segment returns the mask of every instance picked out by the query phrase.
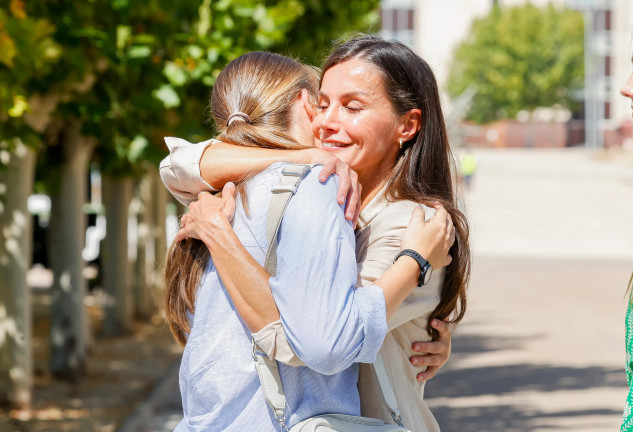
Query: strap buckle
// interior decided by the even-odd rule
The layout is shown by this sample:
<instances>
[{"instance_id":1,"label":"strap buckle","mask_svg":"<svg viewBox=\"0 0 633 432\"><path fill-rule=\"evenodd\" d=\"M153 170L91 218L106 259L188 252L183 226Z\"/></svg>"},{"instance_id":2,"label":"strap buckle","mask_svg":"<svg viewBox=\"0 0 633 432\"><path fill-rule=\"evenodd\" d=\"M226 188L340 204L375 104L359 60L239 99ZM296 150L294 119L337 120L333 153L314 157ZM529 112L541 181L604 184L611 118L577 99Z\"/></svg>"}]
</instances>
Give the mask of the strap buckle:
<instances>
[{"instance_id":1,"label":"strap buckle","mask_svg":"<svg viewBox=\"0 0 633 432\"><path fill-rule=\"evenodd\" d=\"M403 427L404 427L402 420L400 415L393 411L392 410L391 415L394 421L398 426Z\"/></svg>"},{"instance_id":2,"label":"strap buckle","mask_svg":"<svg viewBox=\"0 0 633 432\"><path fill-rule=\"evenodd\" d=\"M287 164L282 170L283 175L299 177L304 177L307 172L311 169L313 165L293 164Z\"/></svg>"},{"instance_id":3,"label":"strap buckle","mask_svg":"<svg viewBox=\"0 0 633 432\"><path fill-rule=\"evenodd\" d=\"M295 186L285 186L281 185L283 186L276 186L271 188L272 193L278 193L289 192L294 195L297 191L297 187Z\"/></svg>"},{"instance_id":4,"label":"strap buckle","mask_svg":"<svg viewBox=\"0 0 633 432\"><path fill-rule=\"evenodd\" d=\"M285 422L286 421L285 416L283 413L280 415L275 412L275 419L280 425L282 431L285 432L289 432L289 430Z\"/></svg>"}]
</instances>

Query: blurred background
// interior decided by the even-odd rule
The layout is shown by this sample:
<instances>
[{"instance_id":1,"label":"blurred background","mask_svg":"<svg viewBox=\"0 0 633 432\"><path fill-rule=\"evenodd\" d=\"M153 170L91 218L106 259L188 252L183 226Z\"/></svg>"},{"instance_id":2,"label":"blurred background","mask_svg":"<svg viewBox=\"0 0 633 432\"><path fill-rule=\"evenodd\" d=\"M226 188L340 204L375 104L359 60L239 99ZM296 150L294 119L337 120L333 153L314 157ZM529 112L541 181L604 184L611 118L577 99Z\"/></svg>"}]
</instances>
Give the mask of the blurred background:
<instances>
[{"instance_id":1,"label":"blurred background","mask_svg":"<svg viewBox=\"0 0 633 432\"><path fill-rule=\"evenodd\" d=\"M269 50L293 56L319 66L334 41L349 32L374 33L406 43L432 65L437 77L457 164L460 204L470 219L474 257L467 317L454 332L452 359L427 386L425 396L443 431L617 431L627 390L624 368L624 333L625 293L633 265L633 124L631 104L618 93L631 70L633 6L629 0L383 0L181 0L114 1L0 0L0 431L171 431L181 416L177 371L180 353L159 311L162 289L160 270L167 244L184 209L169 196L157 175L158 162L168 153L161 137L179 136L194 142L214 136L206 108L215 77L227 62L250 50Z\"/></svg>"}]
</instances>

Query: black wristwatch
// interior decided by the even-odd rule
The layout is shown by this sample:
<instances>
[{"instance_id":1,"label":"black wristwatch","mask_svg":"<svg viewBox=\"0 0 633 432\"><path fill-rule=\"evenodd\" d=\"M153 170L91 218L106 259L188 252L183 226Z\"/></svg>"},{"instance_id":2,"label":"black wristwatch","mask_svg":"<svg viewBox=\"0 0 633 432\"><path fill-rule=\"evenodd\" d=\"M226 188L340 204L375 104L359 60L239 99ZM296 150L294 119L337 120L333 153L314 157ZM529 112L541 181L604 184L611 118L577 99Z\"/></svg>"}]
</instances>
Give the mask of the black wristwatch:
<instances>
[{"instance_id":1,"label":"black wristwatch","mask_svg":"<svg viewBox=\"0 0 633 432\"><path fill-rule=\"evenodd\" d=\"M411 249L402 250L395 258L393 263L401 256L405 255L410 257L414 259L418 264L420 269L419 277L417 286L420 287L427 284L430 281L432 273L432 267L429 262L418 253Z\"/></svg>"}]
</instances>

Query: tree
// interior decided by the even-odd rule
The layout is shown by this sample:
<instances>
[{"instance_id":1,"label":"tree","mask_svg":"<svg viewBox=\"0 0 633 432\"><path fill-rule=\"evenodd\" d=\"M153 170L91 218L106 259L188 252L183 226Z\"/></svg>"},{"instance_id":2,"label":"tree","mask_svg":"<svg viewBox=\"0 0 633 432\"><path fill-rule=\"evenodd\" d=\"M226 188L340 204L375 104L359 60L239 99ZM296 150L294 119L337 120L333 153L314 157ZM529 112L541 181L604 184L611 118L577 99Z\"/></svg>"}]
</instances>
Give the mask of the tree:
<instances>
[{"instance_id":1,"label":"tree","mask_svg":"<svg viewBox=\"0 0 633 432\"><path fill-rule=\"evenodd\" d=\"M31 330L31 309L29 288L26 281L26 273L31 263L31 217L27 208L27 199L32 190L35 166L35 150L42 142L39 135L50 119L51 100L39 99L29 84L48 73L59 57L60 50L51 38L53 28L48 21L30 18L25 12L23 2L14 0L9 3L7 8L0 8L0 96L0 399L10 401L15 407L24 409L30 407L32 379Z\"/></svg>"},{"instance_id":2,"label":"tree","mask_svg":"<svg viewBox=\"0 0 633 432\"><path fill-rule=\"evenodd\" d=\"M347 34L376 31L379 29L379 14L380 0L350 0L343 2L336 0L305 0L301 2L306 10L294 23L283 42L275 45L271 50L293 56L297 56L300 60L310 64L320 66L326 57L331 46L336 40Z\"/></svg>"},{"instance_id":3,"label":"tree","mask_svg":"<svg viewBox=\"0 0 633 432\"><path fill-rule=\"evenodd\" d=\"M514 118L519 111L557 105L575 109L574 93L583 87L584 71L583 20L579 12L556 8L552 4L542 9L529 3L522 6L506 8L495 7L488 16L474 22L469 37L457 47L448 81L448 94L455 98L473 84L477 91L467 118L479 123L485 123L505 118Z\"/></svg>"},{"instance_id":4,"label":"tree","mask_svg":"<svg viewBox=\"0 0 633 432\"><path fill-rule=\"evenodd\" d=\"M106 288L111 296L104 327L112 335L130 330L132 305L127 250L127 224L132 182L146 176L154 185L139 190L157 190L156 165L167 152L161 137L178 134L199 141L211 135L205 113L213 81L227 62L250 50L288 50L305 58L319 51L311 39L309 14L315 14L321 22L318 38L329 43L348 22L368 23L367 13L377 5L377 0L336 5L334 0L319 2L315 0L198 0L133 2L129 0L74 2L66 0L0 0L0 170L0 195L5 194L0 209L0 227L12 236L0 238L6 248L0 250L0 349L0 374L0 391L26 407L30 398L29 304L25 275L29 265L29 216L25 209L33 178L33 151L24 148L40 149L38 171L41 188L52 197L50 256L54 275L51 310L51 370L55 376L77 379L84 370L89 336L83 301L86 285L83 275L82 252L86 220L82 207L86 199L88 164L97 159L103 172L108 228L103 269ZM164 221L165 200L156 193L144 197L139 213L154 212ZM164 251L164 227L153 231L154 250ZM5 281L11 281L11 290L5 290ZM13 378L5 380L11 371Z\"/></svg>"}]
</instances>

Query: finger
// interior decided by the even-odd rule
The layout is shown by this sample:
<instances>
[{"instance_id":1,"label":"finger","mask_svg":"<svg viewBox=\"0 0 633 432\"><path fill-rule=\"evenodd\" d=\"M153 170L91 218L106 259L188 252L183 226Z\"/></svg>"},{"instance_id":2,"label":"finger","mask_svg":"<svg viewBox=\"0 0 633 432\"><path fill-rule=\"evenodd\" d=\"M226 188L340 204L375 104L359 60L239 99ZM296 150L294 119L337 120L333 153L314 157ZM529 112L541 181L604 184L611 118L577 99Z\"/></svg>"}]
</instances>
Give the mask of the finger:
<instances>
[{"instance_id":1,"label":"finger","mask_svg":"<svg viewBox=\"0 0 633 432\"><path fill-rule=\"evenodd\" d=\"M438 340L441 340L446 338L450 338L451 335L450 326L448 322L437 319L433 319L430 324L432 328L436 329L438 332Z\"/></svg>"},{"instance_id":2,"label":"finger","mask_svg":"<svg viewBox=\"0 0 633 432\"><path fill-rule=\"evenodd\" d=\"M448 213L444 208L443 206L439 205L440 206L435 206L436 210L436 214L434 220L441 224L442 223L446 223L446 219L450 217Z\"/></svg>"},{"instance_id":3,"label":"finger","mask_svg":"<svg viewBox=\"0 0 633 432\"><path fill-rule=\"evenodd\" d=\"M355 230L356 229L358 222L360 214L361 208L361 201L359 198L357 205L353 222L353 226ZM359 185L359 197L361 194L362 188L360 187L360 183Z\"/></svg>"},{"instance_id":4,"label":"finger","mask_svg":"<svg viewBox=\"0 0 633 432\"><path fill-rule=\"evenodd\" d=\"M349 220L354 221L360 200L359 184L358 183L357 174L353 171L350 172L351 187L348 192L346 207L346 219Z\"/></svg>"},{"instance_id":5,"label":"finger","mask_svg":"<svg viewBox=\"0 0 633 432\"><path fill-rule=\"evenodd\" d=\"M426 224L425 213L425 209L421 206L416 206L413 210L411 218L409 222L409 224L416 222L422 223L424 225Z\"/></svg>"},{"instance_id":6,"label":"finger","mask_svg":"<svg viewBox=\"0 0 633 432\"><path fill-rule=\"evenodd\" d=\"M176 234L175 238L174 236L174 241L176 242L180 242L187 239L188 238L186 230L183 228L181 228Z\"/></svg>"},{"instance_id":7,"label":"finger","mask_svg":"<svg viewBox=\"0 0 633 432\"><path fill-rule=\"evenodd\" d=\"M236 188L234 183L230 182L224 186L222 191L223 199L223 204L222 211L229 221L232 221L235 214L236 206L235 194Z\"/></svg>"},{"instance_id":8,"label":"finger","mask_svg":"<svg viewBox=\"0 0 633 432\"><path fill-rule=\"evenodd\" d=\"M352 187L350 178L349 169L346 165L340 164L336 172L339 178L339 186L337 194L337 200L339 205L344 203L349 191Z\"/></svg>"},{"instance_id":9,"label":"finger","mask_svg":"<svg viewBox=\"0 0 633 432\"><path fill-rule=\"evenodd\" d=\"M227 182L229 183L226 183L222 190L222 195L223 197L230 196L234 196L235 194L236 187L235 183L231 182Z\"/></svg>"},{"instance_id":10,"label":"finger","mask_svg":"<svg viewBox=\"0 0 633 432\"><path fill-rule=\"evenodd\" d=\"M330 176L336 172L336 167L338 160L336 157L332 157L325 160L322 167L321 171L319 175L319 182L325 182Z\"/></svg>"},{"instance_id":11,"label":"finger","mask_svg":"<svg viewBox=\"0 0 633 432\"><path fill-rule=\"evenodd\" d=\"M437 355L419 355L421 356L415 355L417 356L411 356L409 360L412 365L418 367L431 367L440 365L444 363L441 357Z\"/></svg>"},{"instance_id":12,"label":"finger","mask_svg":"<svg viewBox=\"0 0 633 432\"><path fill-rule=\"evenodd\" d=\"M436 341L430 341L428 342L414 342L412 345L412 350L416 352L428 354L437 354L442 352L442 347L440 342Z\"/></svg>"},{"instance_id":13,"label":"finger","mask_svg":"<svg viewBox=\"0 0 633 432\"><path fill-rule=\"evenodd\" d=\"M198 193L198 197L197 195L198 200L199 200L207 194L210 195L210 192L206 191L200 191L202 192Z\"/></svg>"},{"instance_id":14,"label":"finger","mask_svg":"<svg viewBox=\"0 0 633 432\"><path fill-rule=\"evenodd\" d=\"M446 225L448 230L450 231L450 229L453 225L452 219L450 215L451 214L447 212L448 216L446 220Z\"/></svg>"},{"instance_id":15,"label":"finger","mask_svg":"<svg viewBox=\"0 0 633 432\"><path fill-rule=\"evenodd\" d=\"M234 183L230 182L223 187L222 192L222 198L224 205L233 206L234 208L235 204L235 201L236 187Z\"/></svg>"},{"instance_id":16,"label":"finger","mask_svg":"<svg viewBox=\"0 0 633 432\"><path fill-rule=\"evenodd\" d=\"M429 366L424 372L420 372L416 377L417 381L427 381L435 377L436 374L440 367L436 366Z\"/></svg>"}]
</instances>

